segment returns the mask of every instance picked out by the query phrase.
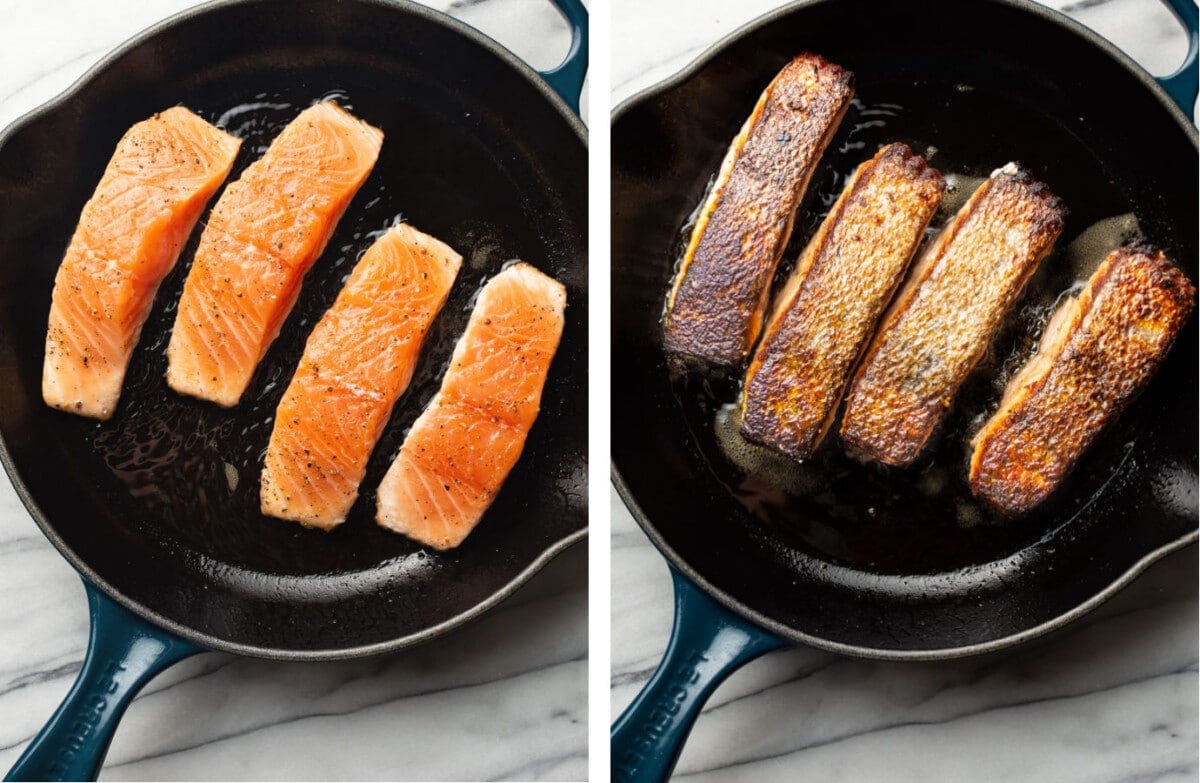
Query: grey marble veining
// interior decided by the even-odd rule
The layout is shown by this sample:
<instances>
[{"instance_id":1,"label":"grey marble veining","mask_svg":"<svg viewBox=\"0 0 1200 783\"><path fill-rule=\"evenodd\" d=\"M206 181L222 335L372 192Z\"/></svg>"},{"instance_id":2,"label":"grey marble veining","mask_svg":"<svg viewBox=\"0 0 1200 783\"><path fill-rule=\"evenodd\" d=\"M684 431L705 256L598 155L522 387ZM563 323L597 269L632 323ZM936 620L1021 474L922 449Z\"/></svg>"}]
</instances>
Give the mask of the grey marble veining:
<instances>
[{"instance_id":1,"label":"grey marble veining","mask_svg":"<svg viewBox=\"0 0 1200 783\"><path fill-rule=\"evenodd\" d=\"M806 779L863 783L950 781L1081 781L1196 780L1197 730L1197 559L1194 547L1174 555L1150 569L1122 593L1063 632L1004 654L939 663L898 663L858 660L800 648L773 653L749 664L720 686L698 721L678 767L676 780L719 781L790 781ZM613 494L612 718L623 710L654 669L665 645L673 611L667 567Z\"/></svg>"},{"instance_id":2,"label":"grey marble veining","mask_svg":"<svg viewBox=\"0 0 1200 783\"><path fill-rule=\"evenodd\" d=\"M374 659L293 665L209 653L186 661L154 680L131 706L112 745L101 779L372 779L581 780L587 776L587 552L584 544L566 551L516 594L476 622L423 646ZM0 770L9 768L67 691L80 666L89 627L83 590L77 575L43 538L4 476L0 473ZM193 4L190 0L5 0L0 21L0 128L58 94L111 49L149 25ZM555 66L567 49L566 24L547 2L516 0L441 0L429 4L487 32L538 69Z\"/></svg>"},{"instance_id":3,"label":"grey marble veining","mask_svg":"<svg viewBox=\"0 0 1200 783\"><path fill-rule=\"evenodd\" d=\"M833 783L921 783L937 781L1125 783L1197 781L1197 647L1197 550L1193 546L1155 565L1119 595L1061 633L1001 655L937 663L891 663L851 659L809 649L790 649L763 656L735 674L716 690L684 750L674 779L700 783L822 781ZM665 0L653 4L614 0L612 84L615 104L677 72L724 35L779 4L770 0ZM613 491L612 498L612 718L620 714L652 673L665 647L673 612L669 570ZM1055 0L1052 4L1105 35L1153 73L1170 73L1181 61L1187 46L1176 21L1158 0Z\"/></svg>"}]
</instances>

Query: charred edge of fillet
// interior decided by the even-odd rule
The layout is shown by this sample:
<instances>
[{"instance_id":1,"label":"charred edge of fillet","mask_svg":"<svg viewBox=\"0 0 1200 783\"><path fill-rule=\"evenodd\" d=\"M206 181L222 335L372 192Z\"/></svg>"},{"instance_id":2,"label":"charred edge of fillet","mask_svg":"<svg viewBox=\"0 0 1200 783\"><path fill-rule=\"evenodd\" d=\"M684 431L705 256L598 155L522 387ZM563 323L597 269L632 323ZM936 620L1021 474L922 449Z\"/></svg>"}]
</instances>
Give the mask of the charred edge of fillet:
<instances>
[{"instance_id":1,"label":"charred edge of fillet","mask_svg":"<svg viewBox=\"0 0 1200 783\"><path fill-rule=\"evenodd\" d=\"M1154 354L1144 356L1136 367L1118 367L1105 356L1092 356L1082 370L1101 379L1131 371L1142 376L1123 390L1118 379L1107 385L1116 395L1105 412L1104 420L1083 434L1071 453L1060 455L1042 471L1012 461L1009 457L1047 421L1054 427L1063 423L1050 420L1059 418L1039 410L1023 413L1018 409L1042 391L1064 355L1080 359L1070 344L1071 334L1066 334L1060 346L1041 346L1025 367L1042 358L1043 349L1053 350L1042 373L1024 378L1024 366L1010 382L999 409L974 437L969 479L973 495L1009 518L1025 516L1052 495L1096 441L1144 390L1162 364L1195 306L1196 288L1184 273L1151 244L1138 240L1115 250L1098 269L1079 298L1069 299L1051 319L1059 317L1065 308L1079 308L1065 328L1073 332L1086 320L1098 292L1129 263L1143 266L1135 273L1140 279L1139 289L1161 292L1161 321L1171 332ZM1011 447L994 454L993 447L1006 439ZM1049 452L1051 442L1045 437L1033 438Z\"/></svg>"},{"instance_id":2,"label":"charred edge of fillet","mask_svg":"<svg viewBox=\"0 0 1200 783\"><path fill-rule=\"evenodd\" d=\"M1034 178L1030 172L1018 163L1012 163L1015 173L1003 171L995 178L998 183L1021 185L1016 192L1025 194L1037 203L1038 209L1034 217L1034 229L1032 235L1040 244L1048 242L1043 255L1048 254L1053 243L1061 232L1069 210L1064 200L1052 192L1048 185ZM1040 263L1040 258L1030 271L1030 277Z\"/></svg>"},{"instance_id":3,"label":"charred edge of fillet","mask_svg":"<svg viewBox=\"0 0 1200 783\"><path fill-rule=\"evenodd\" d=\"M890 163L894 162L903 168L904 172L917 187L931 186L940 195L944 193L946 186L945 179L939 170L928 164L922 156L915 153L907 144L900 142L893 142L883 147L877 155L875 160L881 163L886 162Z\"/></svg>"},{"instance_id":4,"label":"charred edge of fillet","mask_svg":"<svg viewBox=\"0 0 1200 783\"><path fill-rule=\"evenodd\" d=\"M882 148L875 156L858 167L841 193L836 204L802 252L794 270L776 304L762 340L747 372L742 405L742 434L747 440L778 450L799 461L807 460L823 441L836 417L838 407L850 375L869 342L874 325L902 280L923 232L942 198L946 185L943 177L905 144L893 143ZM813 267L828 248L830 236L843 220L855 197L868 188L887 188L896 186L910 188L923 204L923 219L906 256L870 319L870 323L858 341L854 356L844 367L824 369L837 372L836 391L829 399L802 398L795 403L797 407L807 407L820 414L820 424L806 426L789 422L769 404L753 405L752 400L783 400L799 384L803 385L805 378L789 376L775 359L789 347L777 343L793 332L789 317L796 306ZM812 372L820 372L822 368L814 367Z\"/></svg>"},{"instance_id":5,"label":"charred edge of fillet","mask_svg":"<svg viewBox=\"0 0 1200 783\"><path fill-rule=\"evenodd\" d=\"M718 180L695 226L685 256L668 297L664 347L669 353L688 354L722 367L743 363L759 334L770 293L770 282L792 232L795 214L822 155L848 109L853 94L854 74L816 55L802 54L790 62L768 87L728 153ZM811 154L802 159L794 153L802 145L811 145ZM758 261L755 266L737 262L748 258ZM752 209L757 215L748 221L743 215Z\"/></svg>"}]
</instances>

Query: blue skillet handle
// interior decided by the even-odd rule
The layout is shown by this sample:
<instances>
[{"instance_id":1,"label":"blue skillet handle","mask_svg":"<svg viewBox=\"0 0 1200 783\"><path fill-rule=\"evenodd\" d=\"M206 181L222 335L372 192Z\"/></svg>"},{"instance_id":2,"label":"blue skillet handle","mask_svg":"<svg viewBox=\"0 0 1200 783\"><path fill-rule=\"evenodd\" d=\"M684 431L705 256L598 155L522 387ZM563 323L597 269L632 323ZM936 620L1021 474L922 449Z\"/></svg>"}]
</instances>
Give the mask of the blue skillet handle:
<instances>
[{"instance_id":1,"label":"blue skillet handle","mask_svg":"<svg viewBox=\"0 0 1200 783\"><path fill-rule=\"evenodd\" d=\"M146 622L110 599L85 580L91 623L90 637L81 672L69 693L44 728L33 740L5 778L14 781L38 780L51 781L96 779L106 755L116 728L128 705L146 683L165 668L203 650Z\"/></svg>"},{"instance_id":2,"label":"blue skillet handle","mask_svg":"<svg viewBox=\"0 0 1200 783\"><path fill-rule=\"evenodd\" d=\"M570 28L572 37L569 51L562 63L548 71L540 72L542 77L549 85L568 105L576 115L580 115L580 100L588 64L588 13L580 0L552 0L565 17Z\"/></svg>"},{"instance_id":3,"label":"blue skillet handle","mask_svg":"<svg viewBox=\"0 0 1200 783\"><path fill-rule=\"evenodd\" d=\"M710 598L672 567L675 595L675 613L673 630L662 661L644 688L613 725L611 736L612 779L615 783L660 783L668 779L677 761L684 742L708 697L722 681L741 666L765 653L786 646L786 642L737 616Z\"/></svg>"},{"instance_id":4,"label":"blue skillet handle","mask_svg":"<svg viewBox=\"0 0 1200 783\"><path fill-rule=\"evenodd\" d=\"M1185 114L1189 120L1193 120L1198 90L1198 73L1197 69L1198 51L1198 37L1200 29L1200 12L1194 0L1164 0L1187 30L1189 46L1187 54L1181 67L1171 75L1163 77L1156 77L1157 80Z\"/></svg>"}]
</instances>

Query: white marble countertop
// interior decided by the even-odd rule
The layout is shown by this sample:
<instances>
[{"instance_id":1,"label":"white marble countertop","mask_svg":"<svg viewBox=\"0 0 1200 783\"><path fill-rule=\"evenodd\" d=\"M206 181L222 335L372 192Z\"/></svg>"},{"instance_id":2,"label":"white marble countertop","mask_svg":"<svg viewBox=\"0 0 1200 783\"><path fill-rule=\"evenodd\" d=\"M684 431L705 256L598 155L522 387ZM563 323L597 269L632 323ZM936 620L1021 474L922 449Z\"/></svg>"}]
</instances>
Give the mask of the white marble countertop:
<instances>
[{"instance_id":1,"label":"white marble countertop","mask_svg":"<svg viewBox=\"0 0 1200 783\"><path fill-rule=\"evenodd\" d=\"M1062 633L1002 656L937 663L890 663L849 659L805 648L771 653L737 671L714 693L683 752L674 779L692 781L927 783L931 781L1178 782L1197 780L1197 550L1193 546L1153 566L1121 594ZM614 104L678 71L724 35L779 4L770 0L658 0L614 0L612 79ZM612 718L616 718L650 676L664 650L674 608L668 569L614 492L612 496ZM1051 4L1101 32L1155 74L1172 72L1187 48L1173 18L1157 0L1054 0Z\"/></svg>"},{"instance_id":2,"label":"white marble countertop","mask_svg":"<svg viewBox=\"0 0 1200 783\"><path fill-rule=\"evenodd\" d=\"M421 647L374 659L318 664L284 664L209 653L183 662L152 682L130 708L115 737L101 779L469 779L584 779L587 774L587 547L577 545L559 557L514 596L479 621ZM0 769L7 770L64 696L79 669L88 632L87 606L78 576L46 541L16 497L6 476L0 475ZM191 0L5 0L0 28L0 128L59 93L108 51L149 25L195 3ZM482 29L540 69L554 66L567 49L566 25L547 2L435 0L428 3Z\"/></svg>"}]
</instances>

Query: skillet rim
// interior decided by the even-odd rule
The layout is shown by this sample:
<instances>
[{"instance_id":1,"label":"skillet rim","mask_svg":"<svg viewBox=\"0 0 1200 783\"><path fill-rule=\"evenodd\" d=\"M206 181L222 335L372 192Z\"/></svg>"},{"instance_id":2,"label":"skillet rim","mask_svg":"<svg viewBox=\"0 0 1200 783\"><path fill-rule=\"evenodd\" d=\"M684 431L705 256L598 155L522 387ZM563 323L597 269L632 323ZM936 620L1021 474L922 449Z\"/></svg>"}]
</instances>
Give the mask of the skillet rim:
<instances>
[{"instance_id":1,"label":"skillet rim","mask_svg":"<svg viewBox=\"0 0 1200 783\"><path fill-rule=\"evenodd\" d=\"M588 522L552 543L501 588L467 610L417 632L383 642L340 648L293 650L232 642L197 630L155 612L117 590L65 543L32 495L16 467L2 430L0 430L0 461L18 497L47 540L84 580L127 610L158 627L207 650L219 651L257 658L292 661L327 661L368 657L410 647L442 635L473 620L512 595L559 554L588 536ZM34 122L64 108L95 79L127 55L166 31L189 24L195 18L238 6L286 4L288 0L208 0L160 20L114 47L59 94L18 117L0 132L0 156L12 137ZM384 12L409 14L450 29L502 60L528 82L549 102L587 150L587 127L533 67L493 39L473 27L442 12L409 0L342 0Z\"/></svg>"},{"instance_id":2,"label":"skillet rim","mask_svg":"<svg viewBox=\"0 0 1200 783\"><path fill-rule=\"evenodd\" d=\"M860 658L893 661L927 661L955 659L1005 650L1064 627L1107 601L1153 564L1168 555L1200 540L1200 528L1193 529L1147 553L1090 598L1056 617L1021 631L984 642L934 649L890 649L840 643L800 631L765 615L728 595L702 576L673 549L658 532L626 483L613 458L610 462L611 483L633 518L672 568L679 570L699 589L726 609L785 640L834 653ZM1156 79L1116 45L1085 25L1058 11L1031 0L976 0L982 3L1005 6L1034 15L1084 39L1113 59L1147 88L1200 152L1200 142L1197 129ZM836 0L794 0L746 23L716 41L676 73L635 93L621 102L611 113L610 128L636 107L687 82L731 45L782 18Z\"/></svg>"}]
</instances>

